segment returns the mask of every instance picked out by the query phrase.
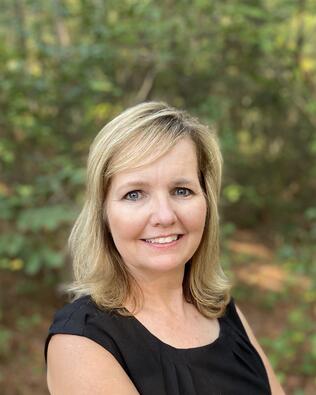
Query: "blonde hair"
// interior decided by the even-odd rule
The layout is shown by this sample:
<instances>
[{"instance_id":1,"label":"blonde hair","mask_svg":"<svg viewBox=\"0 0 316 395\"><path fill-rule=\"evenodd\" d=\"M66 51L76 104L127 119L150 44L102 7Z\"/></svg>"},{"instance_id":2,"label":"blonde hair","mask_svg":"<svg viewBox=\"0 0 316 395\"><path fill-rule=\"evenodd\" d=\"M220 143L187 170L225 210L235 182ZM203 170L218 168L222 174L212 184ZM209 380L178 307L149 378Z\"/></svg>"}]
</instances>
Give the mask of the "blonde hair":
<instances>
[{"instance_id":1,"label":"blonde hair","mask_svg":"<svg viewBox=\"0 0 316 395\"><path fill-rule=\"evenodd\" d=\"M168 152L180 139L189 136L196 146L200 182L207 202L207 214L204 232L199 247L185 267L183 286L184 297L188 302L193 303L204 316L213 318L222 315L229 300L231 286L219 263L219 224L218 201L220 193L222 158L217 138L215 132L184 111L173 108L162 102L145 102L130 108L120 114L105 126L95 138L90 148L87 167L87 185L85 202L81 212L76 221L69 237L69 247L73 261L74 281L64 287L65 291L73 294L75 299L88 294L100 308L115 309L122 315L132 314L123 306L128 297L134 305L134 312L141 308L143 300L141 289L122 260L116 248L107 226L105 208L105 200L112 176L118 172L150 163Z\"/></svg>"}]
</instances>

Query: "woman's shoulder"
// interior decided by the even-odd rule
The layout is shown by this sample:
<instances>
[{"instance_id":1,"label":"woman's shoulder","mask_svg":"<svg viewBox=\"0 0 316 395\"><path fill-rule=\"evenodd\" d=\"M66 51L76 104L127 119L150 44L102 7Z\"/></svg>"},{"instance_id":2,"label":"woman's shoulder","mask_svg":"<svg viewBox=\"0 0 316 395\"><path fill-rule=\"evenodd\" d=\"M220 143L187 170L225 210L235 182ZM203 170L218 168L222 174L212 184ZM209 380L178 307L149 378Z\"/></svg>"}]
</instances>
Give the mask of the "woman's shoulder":
<instances>
[{"instance_id":1,"label":"woman's shoulder","mask_svg":"<svg viewBox=\"0 0 316 395\"><path fill-rule=\"evenodd\" d=\"M93 302L90 295L85 295L71 302L67 303L56 311L53 320L50 330L57 327L65 329L71 327L76 328L79 332L83 329L84 325L87 321L87 318L94 317L98 315L98 308Z\"/></svg>"},{"instance_id":2,"label":"woman's shoulder","mask_svg":"<svg viewBox=\"0 0 316 395\"><path fill-rule=\"evenodd\" d=\"M117 345L108 330L110 326L106 318L111 316L104 311L101 317L101 312L88 295L67 304L56 312L45 343L45 359L47 363L47 383L51 393L90 393L99 394L110 393L114 386L119 393L126 394L139 394L125 371L126 366ZM104 323L103 328L98 324L102 321Z\"/></svg>"},{"instance_id":3,"label":"woman's shoulder","mask_svg":"<svg viewBox=\"0 0 316 395\"><path fill-rule=\"evenodd\" d=\"M237 310L236 301L234 297L230 296L229 302L226 306L223 316L220 318L223 320L236 332L236 331L244 336L249 340L248 334L247 333L241 320Z\"/></svg>"},{"instance_id":4,"label":"woman's shoulder","mask_svg":"<svg viewBox=\"0 0 316 395\"><path fill-rule=\"evenodd\" d=\"M83 337L66 335L55 335L49 347L47 371L47 384L51 394L86 394L91 393L101 395L112 393L115 389L115 393L119 393L123 395L139 394L133 383L126 372L113 355L100 347L95 343Z\"/></svg>"},{"instance_id":5,"label":"woman's shoulder","mask_svg":"<svg viewBox=\"0 0 316 395\"><path fill-rule=\"evenodd\" d=\"M115 331L116 322L113 320L113 316L111 312L105 310L101 310L93 301L90 295L85 295L65 305L56 311L48 331L48 335L46 339L44 352L45 356L45 360L47 360L47 353L48 345L53 335L57 334L61 334L83 336L97 343L109 351L119 360L119 352L111 334Z\"/></svg>"}]
</instances>

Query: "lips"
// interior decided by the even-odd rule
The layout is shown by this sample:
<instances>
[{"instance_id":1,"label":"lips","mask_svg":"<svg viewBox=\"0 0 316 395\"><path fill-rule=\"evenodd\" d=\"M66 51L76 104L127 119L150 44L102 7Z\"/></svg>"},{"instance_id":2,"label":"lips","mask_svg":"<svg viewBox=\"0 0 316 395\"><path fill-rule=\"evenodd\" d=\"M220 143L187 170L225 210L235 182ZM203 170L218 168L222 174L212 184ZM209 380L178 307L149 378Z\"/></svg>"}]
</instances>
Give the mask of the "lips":
<instances>
[{"instance_id":1,"label":"lips","mask_svg":"<svg viewBox=\"0 0 316 395\"><path fill-rule=\"evenodd\" d=\"M162 236L161 236L153 238L142 239L142 241L144 241L149 244L153 244L160 245L170 244L175 242L180 239L183 235L181 234L172 234L174 235Z\"/></svg>"}]
</instances>

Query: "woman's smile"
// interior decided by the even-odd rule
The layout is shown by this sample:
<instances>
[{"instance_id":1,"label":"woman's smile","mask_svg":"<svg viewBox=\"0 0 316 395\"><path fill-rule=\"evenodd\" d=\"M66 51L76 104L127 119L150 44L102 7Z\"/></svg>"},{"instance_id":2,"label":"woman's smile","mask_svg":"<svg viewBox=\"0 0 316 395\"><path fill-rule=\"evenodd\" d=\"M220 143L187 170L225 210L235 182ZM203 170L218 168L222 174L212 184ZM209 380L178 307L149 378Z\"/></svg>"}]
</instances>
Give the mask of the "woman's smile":
<instances>
[{"instance_id":1,"label":"woman's smile","mask_svg":"<svg viewBox=\"0 0 316 395\"><path fill-rule=\"evenodd\" d=\"M175 246L179 246L179 243L181 239L182 239L184 235L173 235L175 236L160 237L152 239L144 239L146 240L140 239L144 242L150 247L154 248L163 249L174 248Z\"/></svg>"}]
</instances>

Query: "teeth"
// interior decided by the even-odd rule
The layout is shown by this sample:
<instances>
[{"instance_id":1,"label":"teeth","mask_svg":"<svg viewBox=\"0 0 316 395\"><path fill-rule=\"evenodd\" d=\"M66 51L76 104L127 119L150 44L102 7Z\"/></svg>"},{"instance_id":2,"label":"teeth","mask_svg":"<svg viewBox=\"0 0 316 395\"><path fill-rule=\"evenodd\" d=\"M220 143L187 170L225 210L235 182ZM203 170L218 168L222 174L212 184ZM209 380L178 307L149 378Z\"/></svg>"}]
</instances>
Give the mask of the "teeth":
<instances>
[{"instance_id":1,"label":"teeth","mask_svg":"<svg viewBox=\"0 0 316 395\"><path fill-rule=\"evenodd\" d=\"M174 241L178 239L178 235L174 235L176 236L172 236L163 238L147 239L144 241L151 243L160 243L158 244L168 243Z\"/></svg>"}]
</instances>

